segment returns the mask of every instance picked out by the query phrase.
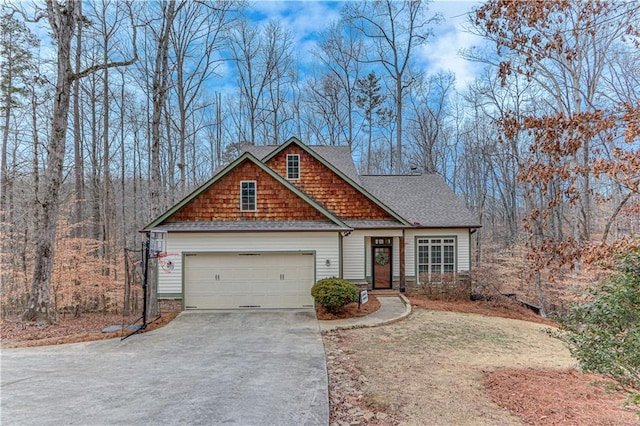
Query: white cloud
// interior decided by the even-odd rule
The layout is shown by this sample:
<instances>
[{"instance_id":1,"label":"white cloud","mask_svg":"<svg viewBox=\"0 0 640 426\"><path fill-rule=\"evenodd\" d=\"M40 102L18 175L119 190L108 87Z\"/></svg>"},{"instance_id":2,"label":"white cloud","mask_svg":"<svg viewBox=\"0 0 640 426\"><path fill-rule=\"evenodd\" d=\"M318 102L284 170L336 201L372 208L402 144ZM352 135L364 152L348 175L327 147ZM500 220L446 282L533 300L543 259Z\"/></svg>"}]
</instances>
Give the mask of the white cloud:
<instances>
[{"instance_id":1,"label":"white cloud","mask_svg":"<svg viewBox=\"0 0 640 426\"><path fill-rule=\"evenodd\" d=\"M429 6L429 14L438 13L444 17L444 23L434 26L434 35L427 44L416 51L418 64L429 74L445 71L453 71L456 75L457 87L461 88L473 80L480 71L480 65L463 60L458 53L460 49L482 44L482 39L464 31L463 27L472 8L479 5L479 2L464 0L433 1ZM250 18L258 24L263 24L272 19L276 19L292 34L295 52L303 63L309 61L311 52L317 44L317 35L325 29L333 22L339 20L342 2L318 1L273 1L255 1L249 12Z\"/></svg>"},{"instance_id":2,"label":"white cloud","mask_svg":"<svg viewBox=\"0 0 640 426\"><path fill-rule=\"evenodd\" d=\"M316 44L317 34L323 31L333 22L339 20L340 16L339 10L341 6L340 2L316 1L261 1L255 3L251 10L251 17L262 25L271 19L278 20L282 26L292 34L296 53L302 56L306 55Z\"/></svg>"},{"instance_id":3,"label":"white cloud","mask_svg":"<svg viewBox=\"0 0 640 426\"><path fill-rule=\"evenodd\" d=\"M464 28L467 24L467 17L473 7L478 6L479 2L461 1L438 1L430 4L430 11L439 13L445 18L444 22L434 28L434 35L427 44L421 47L418 52L418 62L423 65L425 70L430 75L440 72L453 71L456 76L456 84L458 89L462 89L480 73L482 65L467 61L460 56L460 50L484 44L484 39L468 32Z\"/></svg>"}]
</instances>

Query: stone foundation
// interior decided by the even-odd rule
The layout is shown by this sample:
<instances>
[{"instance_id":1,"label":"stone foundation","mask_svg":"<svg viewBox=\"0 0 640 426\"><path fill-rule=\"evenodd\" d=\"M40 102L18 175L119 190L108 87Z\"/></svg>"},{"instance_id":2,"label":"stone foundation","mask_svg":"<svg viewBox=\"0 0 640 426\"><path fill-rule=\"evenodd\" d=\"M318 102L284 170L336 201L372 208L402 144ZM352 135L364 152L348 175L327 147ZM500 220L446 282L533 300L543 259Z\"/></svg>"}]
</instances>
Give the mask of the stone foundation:
<instances>
[{"instance_id":1,"label":"stone foundation","mask_svg":"<svg viewBox=\"0 0 640 426\"><path fill-rule=\"evenodd\" d=\"M411 281L407 280L406 287L407 294L412 295L423 295L431 299L451 301L454 300L471 300L471 280L468 273L458 273L456 274L444 274L436 280L433 279L429 280L427 274L421 274L418 284L413 280Z\"/></svg>"},{"instance_id":2,"label":"stone foundation","mask_svg":"<svg viewBox=\"0 0 640 426\"><path fill-rule=\"evenodd\" d=\"M180 312L183 310L183 306L182 299L159 299L158 304L159 312Z\"/></svg>"}]
</instances>

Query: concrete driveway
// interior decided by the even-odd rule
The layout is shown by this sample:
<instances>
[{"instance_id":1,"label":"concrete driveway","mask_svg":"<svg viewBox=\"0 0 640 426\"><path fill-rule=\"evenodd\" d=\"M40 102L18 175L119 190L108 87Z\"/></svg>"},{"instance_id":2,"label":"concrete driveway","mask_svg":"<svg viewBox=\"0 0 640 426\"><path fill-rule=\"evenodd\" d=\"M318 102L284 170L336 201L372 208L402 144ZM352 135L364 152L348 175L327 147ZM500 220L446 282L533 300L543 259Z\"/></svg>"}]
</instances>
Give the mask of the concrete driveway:
<instances>
[{"instance_id":1,"label":"concrete driveway","mask_svg":"<svg viewBox=\"0 0 640 426\"><path fill-rule=\"evenodd\" d=\"M118 339L96 342L45 347L1 350L0 423L4 425L24 425L67 424L90 425L131 424L141 425L194 424L279 425L327 425L329 417L327 376L323 344L313 310L200 312L185 312L164 328L131 337L122 342Z\"/></svg>"}]
</instances>

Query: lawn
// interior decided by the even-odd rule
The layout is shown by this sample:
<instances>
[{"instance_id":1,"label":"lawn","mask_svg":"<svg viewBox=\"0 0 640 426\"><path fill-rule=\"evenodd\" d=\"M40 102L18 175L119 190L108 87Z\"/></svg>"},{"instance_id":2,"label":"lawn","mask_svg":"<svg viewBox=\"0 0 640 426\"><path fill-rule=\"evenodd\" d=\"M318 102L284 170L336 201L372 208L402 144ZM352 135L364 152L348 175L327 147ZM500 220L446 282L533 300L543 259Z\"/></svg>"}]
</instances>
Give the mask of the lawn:
<instances>
[{"instance_id":1,"label":"lawn","mask_svg":"<svg viewBox=\"0 0 640 426\"><path fill-rule=\"evenodd\" d=\"M590 384L599 377L583 375L575 371L576 363L562 343L543 332L550 326L532 322L467 313L414 309L412 315L404 321L383 327L332 332L324 336L328 360L332 424L340 425L358 423L376 425L489 425L550 424L631 425L638 424L639 419L632 409L623 410L624 394L608 391Z\"/></svg>"}]
</instances>

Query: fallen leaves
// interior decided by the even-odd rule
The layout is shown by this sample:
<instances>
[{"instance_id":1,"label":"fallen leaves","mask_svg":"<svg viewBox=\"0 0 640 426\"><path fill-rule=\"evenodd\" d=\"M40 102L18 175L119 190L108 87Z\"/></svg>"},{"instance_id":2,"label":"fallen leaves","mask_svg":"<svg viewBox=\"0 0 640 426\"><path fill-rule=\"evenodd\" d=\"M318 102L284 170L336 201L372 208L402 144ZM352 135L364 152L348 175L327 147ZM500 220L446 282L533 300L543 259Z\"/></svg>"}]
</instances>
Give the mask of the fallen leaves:
<instances>
[{"instance_id":1,"label":"fallen leaves","mask_svg":"<svg viewBox=\"0 0 640 426\"><path fill-rule=\"evenodd\" d=\"M131 332L130 330L119 331L108 333L101 333L105 327L113 325L127 325L136 323L141 324L137 317L123 318L122 314L86 313L75 319L73 315L61 316L55 324L49 325L21 321L18 317L4 318L0 324L1 348L27 347L81 342L123 337ZM158 319L150 320L146 330L148 331L162 326L174 319L177 313L163 313Z\"/></svg>"},{"instance_id":2,"label":"fallen leaves","mask_svg":"<svg viewBox=\"0 0 640 426\"><path fill-rule=\"evenodd\" d=\"M341 338L339 332L331 332L324 335L324 341L329 381L330 426L369 425L388 426L401 424L403 418L400 414L386 407L381 407L370 403L370 397L364 389L369 380L357 367L348 350L341 349Z\"/></svg>"}]
</instances>

